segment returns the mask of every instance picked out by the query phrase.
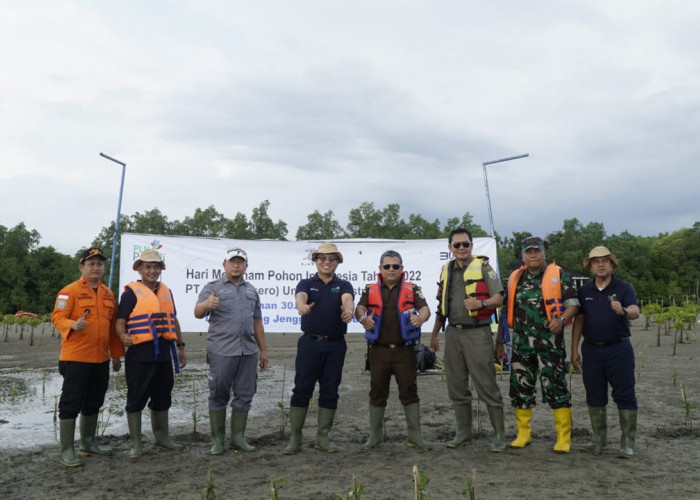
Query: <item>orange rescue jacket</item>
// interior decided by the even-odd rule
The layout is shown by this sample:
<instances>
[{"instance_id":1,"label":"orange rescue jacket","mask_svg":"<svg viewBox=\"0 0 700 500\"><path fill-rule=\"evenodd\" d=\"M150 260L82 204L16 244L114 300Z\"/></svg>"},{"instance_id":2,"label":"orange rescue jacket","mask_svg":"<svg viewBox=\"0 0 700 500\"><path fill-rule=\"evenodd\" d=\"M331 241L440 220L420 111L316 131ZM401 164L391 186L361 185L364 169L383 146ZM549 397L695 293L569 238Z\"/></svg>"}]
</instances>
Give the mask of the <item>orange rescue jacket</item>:
<instances>
[{"instance_id":1,"label":"orange rescue jacket","mask_svg":"<svg viewBox=\"0 0 700 500\"><path fill-rule=\"evenodd\" d=\"M413 283L402 280L399 284L398 304L397 308L399 315L399 323L401 336L408 345L412 344L420 338L420 329L417 329L410 321L410 314L415 311L415 299L413 289ZM373 343L379 339L382 314L383 314L382 281L380 274L378 282L368 285L368 304L367 309L373 313L375 322L374 329L365 331L365 337L368 342Z\"/></svg>"},{"instance_id":2,"label":"orange rescue jacket","mask_svg":"<svg viewBox=\"0 0 700 500\"><path fill-rule=\"evenodd\" d=\"M561 268L555 262L551 262L545 269L542 279L542 294L548 321L551 322L553 318L561 316L565 309L562 297L561 276ZM518 269L512 272L509 277L507 286L508 294L507 306L508 310L507 316L509 328L513 328L514 320L514 313L515 297L517 285L523 273L527 266L523 265ZM571 325L573 317L565 324Z\"/></svg>"},{"instance_id":3,"label":"orange rescue jacket","mask_svg":"<svg viewBox=\"0 0 700 500\"><path fill-rule=\"evenodd\" d=\"M58 293L51 319L52 324L58 331L62 337L60 357L60 361L73 361L93 363L102 363L112 358L118 358L124 355L124 346L116 334L115 328L116 306L114 295L108 287L101 283L95 292L84 278L80 279L66 286ZM74 322L84 316L87 311L87 327L81 331L75 331L71 329Z\"/></svg>"},{"instance_id":4,"label":"orange rescue jacket","mask_svg":"<svg viewBox=\"0 0 700 500\"><path fill-rule=\"evenodd\" d=\"M158 287L157 294L140 282L133 282L124 287L133 290L137 300L136 304L126 324L127 335L131 335L134 344L152 341L159 337L169 340L177 340L175 308L170 289L161 282Z\"/></svg>"}]
</instances>

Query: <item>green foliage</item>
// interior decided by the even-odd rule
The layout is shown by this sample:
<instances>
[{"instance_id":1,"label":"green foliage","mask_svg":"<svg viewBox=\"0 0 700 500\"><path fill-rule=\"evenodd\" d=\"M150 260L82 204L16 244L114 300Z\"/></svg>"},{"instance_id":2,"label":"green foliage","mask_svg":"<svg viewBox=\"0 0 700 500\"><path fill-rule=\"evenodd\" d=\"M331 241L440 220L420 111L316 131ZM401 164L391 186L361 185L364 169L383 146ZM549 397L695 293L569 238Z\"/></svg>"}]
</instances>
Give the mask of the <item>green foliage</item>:
<instances>
[{"instance_id":1,"label":"green foliage","mask_svg":"<svg viewBox=\"0 0 700 500\"><path fill-rule=\"evenodd\" d=\"M336 497L337 497L343 500L365 500L368 498L363 495L364 487L357 479L353 477L353 485L351 490L345 495L336 492Z\"/></svg>"},{"instance_id":2,"label":"green foliage","mask_svg":"<svg viewBox=\"0 0 700 500\"><path fill-rule=\"evenodd\" d=\"M338 221L334 217L333 211L329 210L323 214L316 210L307 216L308 223L299 227L296 233L296 240L327 240L338 239L346 237L346 233L343 229Z\"/></svg>"},{"instance_id":3,"label":"green foliage","mask_svg":"<svg viewBox=\"0 0 700 500\"><path fill-rule=\"evenodd\" d=\"M271 496L270 496L269 500L280 500L278 489L279 484L288 481L283 478L279 478L273 475L270 479Z\"/></svg>"}]
</instances>

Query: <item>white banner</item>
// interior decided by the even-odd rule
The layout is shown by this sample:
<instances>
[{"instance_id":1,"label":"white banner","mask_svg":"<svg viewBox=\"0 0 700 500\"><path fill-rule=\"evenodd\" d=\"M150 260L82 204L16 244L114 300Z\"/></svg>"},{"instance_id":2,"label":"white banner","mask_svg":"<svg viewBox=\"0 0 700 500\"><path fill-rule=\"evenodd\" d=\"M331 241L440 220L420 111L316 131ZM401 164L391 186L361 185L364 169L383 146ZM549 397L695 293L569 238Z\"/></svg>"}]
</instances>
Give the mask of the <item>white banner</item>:
<instances>
[{"instance_id":1,"label":"white banner","mask_svg":"<svg viewBox=\"0 0 700 500\"><path fill-rule=\"evenodd\" d=\"M239 247L247 252L249 264L245 278L256 287L260 296L264 325L267 332L300 332L300 318L294 306L294 291L299 280L312 276L317 270L310 257L320 241L235 240L228 239L167 236L125 233L121 237L120 271L119 282L122 290L127 283L139 279L138 273L132 270L132 264L143 250L152 248L159 251L167 267L160 279L172 290L182 330L188 332L207 332L207 321L194 318L193 312L199 292L205 284L220 277L223 272L223 260L228 248ZM387 250L395 250L402 255L407 280L419 284L433 313L437 305L436 296L440 270L445 261L454 258L448 249L447 238L435 240L384 240L366 239L334 240L345 260L337 269L337 274L352 283L356 291L356 304L365 285L376 281L380 255ZM497 256L496 245L494 238L475 238L473 254L488 256L495 264ZM355 320L348 326L351 332L364 331Z\"/></svg>"}]
</instances>

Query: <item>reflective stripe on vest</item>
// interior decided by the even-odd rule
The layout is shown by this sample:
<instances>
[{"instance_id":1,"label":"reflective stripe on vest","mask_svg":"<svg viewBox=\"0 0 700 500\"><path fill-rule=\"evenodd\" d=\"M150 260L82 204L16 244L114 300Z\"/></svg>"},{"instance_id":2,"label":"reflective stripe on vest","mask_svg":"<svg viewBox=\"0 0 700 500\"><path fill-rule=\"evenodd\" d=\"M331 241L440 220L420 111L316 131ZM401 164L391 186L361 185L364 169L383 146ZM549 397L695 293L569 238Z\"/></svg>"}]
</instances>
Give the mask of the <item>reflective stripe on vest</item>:
<instances>
[{"instance_id":1,"label":"reflective stripe on vest","mask_svg":"<svg viewBox=\"0 0 700 500\"><path fill-rule=\"evenodd\" d=\"M401 281L399 285L398 303L397 307L399 319L400 332L403 339L409 345L420 339L420 329L416 328L410 321L410 316L415 310L415 301L413 289L413 285L411 282ZM365 337L368 342L373 343L379 339L383 309L383 302L381 290L382 283L380 275L378 282L369 285L368 292L368 305L367 309L373 313L375 324L373 330L365 330Z\"/></svg>"},{"instance_id":2,"label":"reflective stripe on vest","mask_svg":"<svg viewBox=\"0 0 700 500\"><path fill-rule=\"evenodd\" d=\"M551 322L553 318L560 317L565 309L564 302L562 298L561 275L561 269L554 261L546 267L542 277L542 295L545 306L545 310L548 321ZM508 290L508 298L507 302L508 308L507 318L509 327L513 329L514 319L514 310L516 289L523 273L527 266L523 265L518 269L512 272L508 280L507 288ZM570 325L573 318L570 318L566 325Z\"/></svg>"},{"instance_id":3,"label":"reflective stripe on vest","mask_svg":"<svg viewBox=\"0 0 700 500\"><path fill-rule=\"evenodd\" d=\"M474 256L473 259L465 269L463 275L466 296L475 298L480 301L489 299L489 293L488 286L483 276L483 263L486 260L479 256ZM452 261L445 263L442 269L440 279L441 290L440 305L440 315L447 318L449 313L447 297L449 286L450 275L449 268ZM474 311L469 311L469 316L474 317L478 320L489 319L496 309L488 308L482 308Z\"/></svg>"},{"instance_id":4,"label":"reflective stripe on vest","mask_svg":"<svg viewBox=\"0 0 700 500\"><path fill-rule=\"evenodd\" d=\"M170 290L163 283L159 283L157 294L140 282L131 282L124 289L130 288L135 294L137 301L126 324L127 334L131 335L134 344L153 341L157 357L159 353L159 344L156 338L161 337L167 340L177 340L175 310Z\"/></svg>"}]
</instances>

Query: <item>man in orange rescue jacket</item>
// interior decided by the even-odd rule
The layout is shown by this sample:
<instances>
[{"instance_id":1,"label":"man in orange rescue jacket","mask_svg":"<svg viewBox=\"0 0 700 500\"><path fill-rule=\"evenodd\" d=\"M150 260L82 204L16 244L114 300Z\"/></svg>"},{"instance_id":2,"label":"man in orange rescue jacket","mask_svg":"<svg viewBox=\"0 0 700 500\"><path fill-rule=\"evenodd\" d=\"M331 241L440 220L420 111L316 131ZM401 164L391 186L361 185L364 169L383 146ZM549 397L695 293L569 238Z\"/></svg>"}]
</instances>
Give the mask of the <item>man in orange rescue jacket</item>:
<instances>
[{"instance_id":1,"label":"man in orange rescue jacket","mask_svg":"<svg viewBox=\"0 0 700 500\"><path fill-rule=\"evenodd\" d=\"M91 248L81 253L78 267L81 273L80 279L62 288L57 297L51 319L52 323L61 335L61 349L59 361L59 373L64 377L59 406L61 454L59 463L71 467L84 465L82 461L75 453L74 438L77 414L81 413L80 426L80 456L110 454L110 449L99 447L95 441L99 408L103 405L109 379L109 361L111 357L113 371L119 371L121 364L120 357L124 355L124 349L115 332L115 321L116 303L113 293L101 281L105 271L105 256L99 248Z\"/></svg>"},{"instance_id":2,"label":"man in orange rescue jacket","mask_svg":"<svg viewBox=\"0 0 700 500\"><path fill-rule=\"evenodd\" d=\"M158 280L166 266L157 250L148 249L143 251L132 267L140 274L141 280L129 283L122 294L117 314L116 331L127 349L125 360L127 391L126 409L131 445L129 459L139 459L143 453L141 438L141 414L147 403L151 411L151 424L155 440L154 447L180 452L184 446L172 441L169 435L168 413L171 405L171 394L174 384L173 366L177 372L186 365L187 360L173 297L169 288Z\"/></svg>"}]
</instances>

